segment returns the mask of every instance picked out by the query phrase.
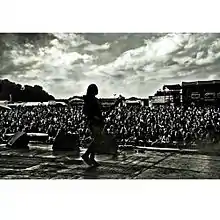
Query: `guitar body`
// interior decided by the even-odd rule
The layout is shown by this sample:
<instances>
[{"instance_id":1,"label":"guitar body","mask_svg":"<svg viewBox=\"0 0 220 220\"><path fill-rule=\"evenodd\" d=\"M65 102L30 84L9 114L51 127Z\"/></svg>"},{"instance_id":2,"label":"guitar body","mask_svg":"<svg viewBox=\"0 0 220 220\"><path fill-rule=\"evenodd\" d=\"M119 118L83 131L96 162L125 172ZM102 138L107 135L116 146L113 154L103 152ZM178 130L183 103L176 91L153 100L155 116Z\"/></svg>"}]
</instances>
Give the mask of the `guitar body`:
<instances>
[{"instance_id":1,"label":"guitar body","mask_svg":"<svg viewBox=\"0 0 220 220\"><path fill-rule=\"evenodd\" d=\"M118 147L115 137L109 134L106 134L103 130L104 125L104 121L99 123L95 122L91 122L90 127L91 130L93 135L93 143L94 151L98 154L111 154L115 156L117 155ZM104 118L106 118L109 114L121 101L125 100L125 98L121 96L117 100L114 105L113 104L105 114Z\"/></svg>"},{"instance_id":2,"label":"guitar body","mask_svg":"<svg viewBox=\"0 0 220 220\"><path fill-rule=\"evenodd\" d=\"M117 153L118 147L117 143L115 139L112 135L107 134L103 132L103 128L98 126L92 126L92 131L94 139L93 138L93 143L94 149L97 154L109 154L116 155Z\"/></svg>"}]
</instances>

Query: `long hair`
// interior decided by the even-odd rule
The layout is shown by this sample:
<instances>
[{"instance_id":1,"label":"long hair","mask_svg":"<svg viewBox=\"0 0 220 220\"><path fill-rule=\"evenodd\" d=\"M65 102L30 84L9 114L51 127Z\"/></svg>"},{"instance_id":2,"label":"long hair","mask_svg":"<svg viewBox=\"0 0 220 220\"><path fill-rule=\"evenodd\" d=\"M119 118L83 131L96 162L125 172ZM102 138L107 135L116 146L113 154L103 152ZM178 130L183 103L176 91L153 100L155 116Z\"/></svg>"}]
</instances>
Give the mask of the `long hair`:
<instances>
[{"instance_id":1,"label":"long hair","mask_svg":"<svg viewBox=\"0 0 220 220\"><path fill-rule=\"evenodd\" d=\"M87 94L85 95L90 96L96 96L98 93L98 88L96 84L90 84L87 89Z\"/></svg>"}]
</instances>

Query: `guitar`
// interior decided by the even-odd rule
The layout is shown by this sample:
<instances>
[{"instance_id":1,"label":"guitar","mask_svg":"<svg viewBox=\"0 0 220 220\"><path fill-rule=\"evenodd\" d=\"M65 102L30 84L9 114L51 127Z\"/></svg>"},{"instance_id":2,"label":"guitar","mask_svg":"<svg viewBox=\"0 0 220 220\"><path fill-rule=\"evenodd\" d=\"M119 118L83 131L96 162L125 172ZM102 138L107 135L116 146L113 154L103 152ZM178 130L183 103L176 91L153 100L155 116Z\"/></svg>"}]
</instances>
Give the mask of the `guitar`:
<instances>
[{"instance_id":1,"label":"guitar","mask_svg":"<svg viewBox=\"0 0 220 220\"><path fill-rule=\"evenodd\" d=\"M100 124L100 126L94 126L93 129L94 129L97 136L96 137L96 144L97 148L96 149L96 153L105 154L112 154L115 156L117 153L118 148L117 143L113 136L104 132L105 128L104 124ZM124 97L120 95L116 100L114 104L111 106L109 108L105 113L103 117L103 122L105 119L117 105L125 100L125 98ZM75 96L72 98L76 98L83 99L83 97ZM84 119L85 118L82 118L82 122ZM71 101L70 102L71 104Z\"/></svg>"}]
</instances>

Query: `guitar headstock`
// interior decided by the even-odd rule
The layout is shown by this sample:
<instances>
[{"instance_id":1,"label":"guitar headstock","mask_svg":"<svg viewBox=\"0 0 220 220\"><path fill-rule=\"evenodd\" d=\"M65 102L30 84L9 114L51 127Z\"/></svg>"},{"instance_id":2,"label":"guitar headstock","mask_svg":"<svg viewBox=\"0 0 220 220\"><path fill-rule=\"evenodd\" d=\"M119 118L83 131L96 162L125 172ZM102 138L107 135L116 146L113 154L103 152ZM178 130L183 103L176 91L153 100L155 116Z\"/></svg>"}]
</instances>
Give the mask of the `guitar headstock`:
<instances>
[{"instance_id":1,"label":"guitar headstock","mask_svg":"<svg viewBox=\"0 0 220 220\"><path fill-rule=\"evenodd\" d=\"M114 104L109 108L109 112L108 110L105 116L106 117L117 105L123 101L127 100L125 99L126 98L121 95L119 95L119 96L116 100Z\"/></svg>"},{"instance_id":2,"label":"guitar headstock","mask_svg":"<svg viewBox=\"0 0 220 220\"><path fill-rule=\"evenodd\" d=\"M125 97L124 97L121 95L120 94L116 101L117 104L121 103L121 102L126 100Z\"/></svg>"}]
</instances>

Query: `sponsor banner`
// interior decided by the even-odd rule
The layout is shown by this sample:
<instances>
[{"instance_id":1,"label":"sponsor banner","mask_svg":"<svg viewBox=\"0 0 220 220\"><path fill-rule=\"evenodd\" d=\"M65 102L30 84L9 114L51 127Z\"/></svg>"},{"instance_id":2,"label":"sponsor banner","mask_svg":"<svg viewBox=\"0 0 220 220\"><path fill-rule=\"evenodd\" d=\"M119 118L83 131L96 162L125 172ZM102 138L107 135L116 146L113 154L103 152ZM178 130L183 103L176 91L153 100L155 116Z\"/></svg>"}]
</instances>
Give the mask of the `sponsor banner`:
<instances>
[{"instance_id":1,"label":"sponsor banner","mask_svg":"<svg viewBox=\"0 0 220 220\"><path fill-rule=\"evenodd\" d=\"M162 104L166 103L166 101L165 96L153 96L151 102L153 104Z\"/></svg>"},{"instance_id":2,"label":"sponsor banner","mask_svg":"<svg viewBox=\"0 0 220 220\"><path fill-rule=\"evenodd\" d=\"M191 99L195 100L199 100L200 98L200 93L196 92L193 92L191 95Z\"/></svg>"},{"instance_id":3,"label":"sponsor banner","mask_svg":"<svg viewBox=\"0 0 220 220\"><path fill-rule=\"evenodd\" d=\"M216 97L216 95L213 91L213 93L205 93L204 96L204 100L207 101L215 101Z\"/></svg>"},{"instance_id":4,"label":"sponsor banner","mask_svg":"<svg viewBox=\"0 0 220 220\"><path fill-rule=\"evenodd\" d=\"M220 99L220 92L216 93L217 100L218 99Z\"/></svg>"}]
</instances>

